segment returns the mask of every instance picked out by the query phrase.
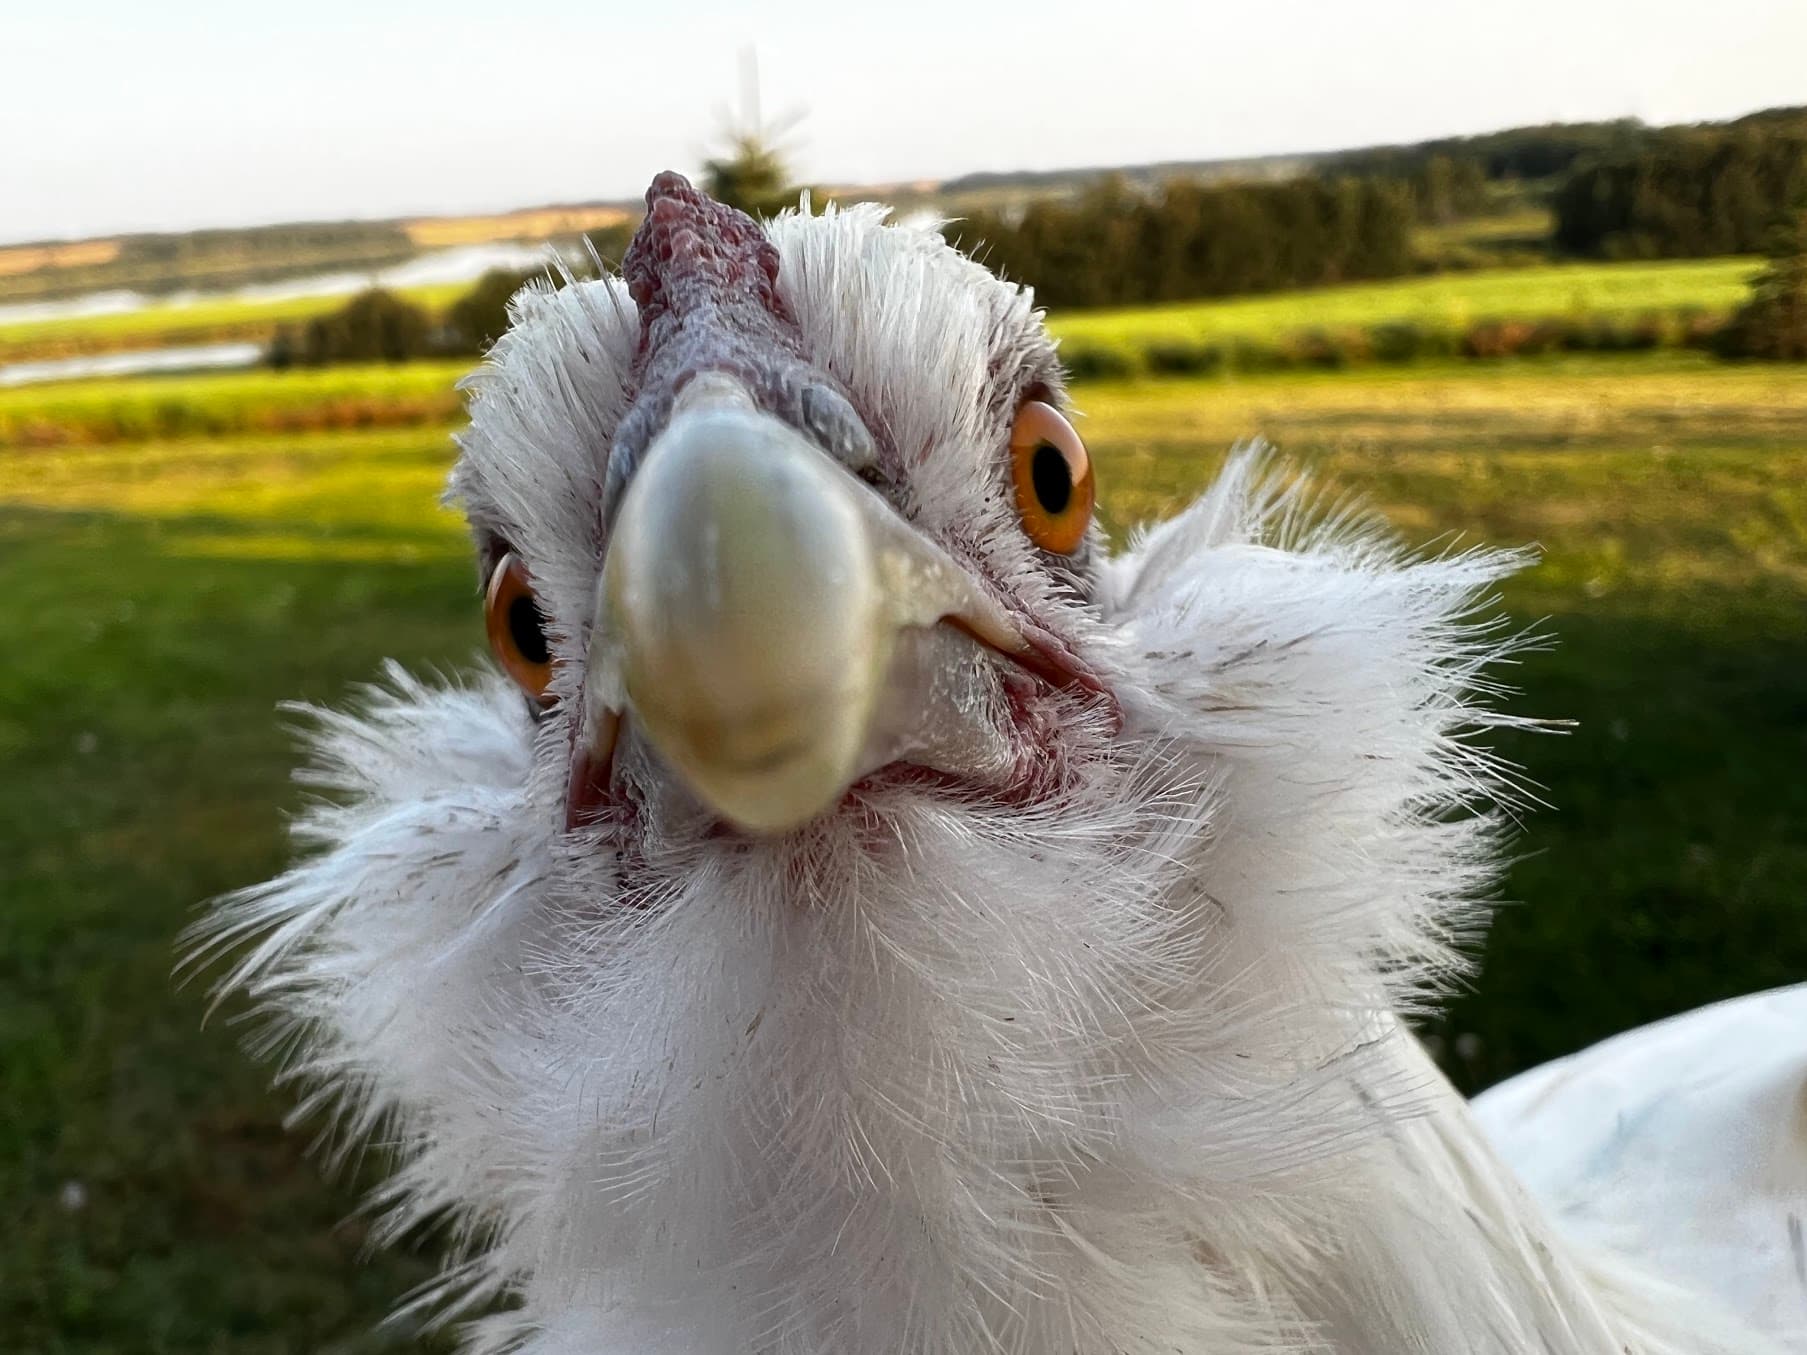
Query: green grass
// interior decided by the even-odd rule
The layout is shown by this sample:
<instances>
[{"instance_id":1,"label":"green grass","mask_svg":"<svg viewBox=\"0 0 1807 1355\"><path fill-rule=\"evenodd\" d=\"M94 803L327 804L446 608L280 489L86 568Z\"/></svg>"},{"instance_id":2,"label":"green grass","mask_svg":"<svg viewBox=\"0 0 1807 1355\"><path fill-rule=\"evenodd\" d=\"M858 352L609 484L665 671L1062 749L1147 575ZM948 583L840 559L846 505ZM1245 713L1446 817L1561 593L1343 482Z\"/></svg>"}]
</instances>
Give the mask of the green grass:
<instances>
[{"instance_id":1,"label":"green grass","mask_svg":"<svg viewBox=\"0 0 1807 1355\"><path fill-rule=\"evenodd\" d=\"M1414 253L1443 269L1514 267L1532 267L1547 264L1550 258L1550 240L1554 216L1547 207L1517 200L1493 212L1445 224L1422 224L1414 233Z\"/></svg>"},{"instance_id":2,"label":"green grass","mask_svg":"<svg viewBox=\"0 0 1807 1355\"><path fill-rule=\"evenodd\" d=\"M1462 245L1533 244L1547 241L1553 226L1553 214L1548 208L1532 204L1519 203L1505 210L1444 224L1421 227L1418 233L1421 240L1440 245Z\"/></svg>"},{"instance_id":3,"label":"green grass","mask_svg":"<svg viewBox=\"0 0 1807 1355\"><path fill-rule=\"evenodd\" d=\"M1393 281L1220 301L1059 315L1050 326L1063 342L1130 347L1155 340L1266 339L1314 328L1364 328L1388 322L1414 322L1435 328L1459 328L1471 321L1497 317L1522 320L1576 316L1627 316L1692 307L1727 310L1743 299L1755 261L1736 258L1647 263L1573 264L1443 274Z\"/></svg>"},{"instance_id":4,"label":"green grass","mask_svg":"<svg viewBox=\"0 0 1807 1355\"><path fill-rule=\"evenodd\" d=\"M0 1069L0 1195L11 1207L0 1256L0 1346L23 1352L362 1352L414 1346L408 1333L373 1327L392 1299L428 1272L423 1255L362 1259L356 1181L325 1180L227 1019L202 1027L203 995L171 985L172 940L201 898L267 876L281 864L292 755L273 708L283 698L338 701L385 656L455 668L482 644L461 526L433 504L451 453L447 426L50 447L0 451L0 766ZM1326 481L1368 494L1411 538L1542 544L1545 563L1507 588L1510 611L1558 636L1557 649L1525 659L1519 710L1580 721L1573 733L1509 742L1554 807L1530 815L1476 988L1436 1031L1479 1041L1453 1071L1472 1086L1664 1012L1807 973L1807 780L1807 383L1794 374L1675 356L1088 387L1079 392L1113 531L1174 509L1207 480L1229 439L1266 431ZM70 1182L86 1196L75 1210L60 1201Z\"/></svg>"},{"instance_id":5,"label":"green grass","mask_svg":"<svg viewBox=\"0 0 1807 1355\"><path fill-rule=\"evenodd\" d=\"M249 432L289 432L384 425L442 423L456 417L463 407L454 384L472 365L467 359L386 366L350 366L275 372L263 369L209 375L86 380L0 390L0 447L38 447L88 441L125 441Z\"/></svg>"},{"instance_id":6,"label":"green grass","mask_svg":"<svg viewBox=\"0 0 1807 1355\"><path fill-rule=\"evenodd\" d=\"M0 448L40 448L72 444L428 425L456 420L464 408L455 383L471 368L468 360L275 371L260 369L220 374L95 379L0 390ZM1695 351L1663 351L1628 354L1581 354L1487 361L1443 359L1365 370L1355 382L1318 370L1223 376L1225 387L1200 404L1190 383L1178 383L1170 396L1149 395L1159 405L1177 401L1195 408L1242 409L1236 390L1276 392L1286 401L1329 380L1338 390L1386 392L1394 382L1428 382L1431 389L1489 390L1504 382L1542 402L1570 386L1604 393L1624 382L1627 390L1647 393L1654 406L1696 404L1725 396L1741 404L1754 400L1786 410L1799 410L1801 382L1787 367L1724 366ZM1083 405L1094 387L1087 382L1079 395Z\"/></svg>"},{"instance_id":7,"label":"green grass","mask_svg":"<svg viewBox=\"0 0 1807 1355\"><path fill-rule=\"evenodd\" d=\"M285 695L339 696L380 647L421 662L454 660L469 651L470 576L448 530L422 551L413 532L363 531L353 515L329 528L333 538L381 543L386 559L274 558L259 549L259 532L200 507L181 519L0 507L0 571L9 655L0 692L0 761L12 771L0 796L6 907L0 914L0 1019L0 1192L10 1203L8 1236L0 1248L0 1326L9 1352L368 1352L407 1345L402 1334L372 1327L394 1295L429 1273L418 1256L360 1264L364 1235L348 1182L330 1187L304 1153L306 1137L284 1133L265 1070L245 1065L229 1020L202 1028L202 995L171 985L172 939L196 900L263 875L279 860L288 750L272 708ZM380 461L362 489L394 493ZM58 1197L78 1184L86 1204L71 1212Z\"/></svg>"},{"instance_id":8,"label":"green grass","mask_svg":"<svg viewBox=\"0 0 1807 1355\"><path fill-rule=\"evenodd\" d=\"M1059 316L1053 325L1058 336L1075 343L1139 346L1153 341L1243 338L1266 340L1313 328L1356 328L1397 321L1457 329L1473 320L1497 317L1517 319L1574 316L1626 316L1694 307L1725 311L1742 300L1754 262L1736 258L1653 263L1563 264L1466 272L1267 296ZM279 323L296 323L343 305L342 297L265 302L212 302L188 306L161 306L132 314L0 324L0 363L70 353L234 340L266 341ZM403 291L403 295L433 310L443 309L466 288L458 285ZM1465 227L1451 227L1448 244L1462 244ZM1526 223L1519 218L1506 218L1502 229Z\"/></svg>"}]
</instances>

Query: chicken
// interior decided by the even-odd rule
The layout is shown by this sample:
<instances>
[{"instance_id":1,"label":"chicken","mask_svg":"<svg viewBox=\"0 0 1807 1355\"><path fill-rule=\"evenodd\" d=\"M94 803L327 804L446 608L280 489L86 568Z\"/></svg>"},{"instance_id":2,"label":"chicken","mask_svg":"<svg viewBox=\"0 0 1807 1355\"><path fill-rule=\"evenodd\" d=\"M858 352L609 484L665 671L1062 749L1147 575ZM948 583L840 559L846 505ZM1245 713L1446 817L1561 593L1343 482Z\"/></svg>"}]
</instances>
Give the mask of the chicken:
<instances>
[{"instance_id":1,"label":"chicken","mask_svg":"<svg viewBox=\"0 0 1807 1355\"><path fill-rule=\"evenodd\" d=\"M1523 557L1488 550L1415 557L1363 515L1326 511L1257 449L1237 453L1197 503L1113 553L1093 520L1094 473L1031 295L872 206L754 221L661 174L619 277L522 294L513 326L469 385L471 420L449 491L470 519L498 670L435 686L394 670L351 711L317 713L301 865L220 904L198 951L243 950L225 988L250 992L305 1109L333 1107L339 1142L392 1144L397 1167L378 1199L384 1238L449 1216L454 1254L417 1309L466 1315L469 1349L554 1355L801 1355L993 1351L1012 1355L1759 1352L1762 1342L1710 1306L1558 1235L1405 1026L1458 970L1495 871L1505 771L1467 736L1512 722L1489 708L1490 670L1517 642L1489 616L1489 592Z\"/></svg>"}]
</instances>

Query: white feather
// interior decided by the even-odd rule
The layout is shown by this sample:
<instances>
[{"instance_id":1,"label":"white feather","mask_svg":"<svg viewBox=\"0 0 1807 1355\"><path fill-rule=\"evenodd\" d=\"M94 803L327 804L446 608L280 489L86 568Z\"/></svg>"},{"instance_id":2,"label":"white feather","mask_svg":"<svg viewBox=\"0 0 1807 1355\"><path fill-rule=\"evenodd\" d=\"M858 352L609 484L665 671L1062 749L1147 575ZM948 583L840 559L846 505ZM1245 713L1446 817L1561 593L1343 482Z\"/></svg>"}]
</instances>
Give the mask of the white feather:
<instances>
[{"instance_id":1,"label":"white feather","mask_svg":"<svg viewBox=\"0 0 1807 1355\"><path fill-rule=\"evenodd\" d=\"M1548 1206L1563 1232L1604 1252L1636 1256L1676 1284L1709 1288L1766 1330L1807 1347L1807 984L1722 1003L1617 1037L1495 1087L1475 1102L1477 1119L1507 1161Z\"/></svg>"},{"instance_id":2,"label":"white feather","mask_svg":"<svg viewBox=\"0 0 1807 1355\"><path fill-rule=\"evenodd\" d=\"M517 1300L469 1330L472 1350L693 1355L980 1351L1027 1354L1473 1352L1678 1355L1760 1350L1736 1325L1572 1251L1483 1141L1473 1119L1399 1023L1455 972L1494 870L1501 771L1465 737L1505 721L1486 707L1487 671L1516 641L1485 618L1489 589L1521 559L1492 551L1413 558L1366 518L1321 514L1256 452L1237 456L1197 505L1098 566L1090 605L1052 575L1015 526L996 454L1023 389L1060 390L1052 349L1029 300L939 243L861 209L775 222L782 291L810 350L913 467L905 507L915 523L1058 625L1113 684L1126 726L1077 701L1066 711L1069 790L1014 808L905 789L784 838L730 847L674 814L629 843L560 832L565 708L535 728L503 681L430 689L395 671L351 713L319 715L310 783L333 796L302 819L303 864L219 907L204 944L250 946L231 978L267 1011L289 1075L338 1107L342 1136L395 1144L398 1172L379 1202L392 1233L449 1214L459 1246L433 1306ZM620 410L636 322L618 283L533 295L473 391L473 424L453 486L480 530L503 536L530 562L561 656L579 653L600 553L600 459Z\"/></svg>"}]
</instances>

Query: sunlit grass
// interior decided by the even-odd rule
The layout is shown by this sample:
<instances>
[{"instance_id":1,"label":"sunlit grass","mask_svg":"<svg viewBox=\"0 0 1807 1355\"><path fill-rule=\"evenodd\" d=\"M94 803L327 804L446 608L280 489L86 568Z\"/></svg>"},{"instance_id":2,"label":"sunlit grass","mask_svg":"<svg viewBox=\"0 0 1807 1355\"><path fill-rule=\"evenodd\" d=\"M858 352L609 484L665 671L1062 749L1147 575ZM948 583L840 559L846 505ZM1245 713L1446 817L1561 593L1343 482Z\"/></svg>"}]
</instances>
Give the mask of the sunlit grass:
<instances>
[{"instance_id":1,"label":"sunlit grass","mask_svg":"<svg viewBox=\"0 0 1807 1355\"><path fill-rule=\"evenodd\" d=\"M332 368L277 371L261 370L195 376L103 379L0 390L0 447L221 435L225 434L353 428L378 425L445 423L462 413L463 403L454 386L473 364L466 360Z\"/></svg>"},{"instance_id":2,"label":"sunlit grass","mask_svg":"<svg viewBox=\"0 0 1807 1355\"><path fill-rule=\"evenodd\" d=\"M1486 318L1534 319L1573 316L1625 316L1686 308L1727 309L1742 299L1756 263L1745 258L1640 263L1560 264L1501 270L1447 273L1408 279L1237 299L1096 312L1073 312L1055 317L1053 328L1063 340L1119 344L1165 340L1241 338L1267 339L1311 328L1366 327L1389 322L1414 322L1435 327L1457 327Z\"/></svg>"},{"instance_id":3,"label":"sunlit grass","mask_svg":"<svg viewBox=\"0 0 1807 1355\"><path fill-rule=\"evenodd\" d=\"M168 442L41 451L0 459L0 501L46 509L118 513L153 522L209 521L206 554L231 555L234 533L244 536L246 554L269 554L279 539L286 557L378 558L390 545L416 559L423 550L443 555L464 548L462 519L438 503L453 452L449 431L382 432L326 437L265 438L241 442ZM178 538L164 537L165 550Z\"/></svg>"},{"instance_id":4,"label":"sunlit grass","mask_svg":"<svg viewBox=\"0 0 1807 1355\"><path fill-rule=\"evenodd\" d=\"M1583 604L1587 609L1694 616L1706 592L1741 594L1741 607L1766 597L1783 622L1790 599L1807 596L1807 396L1798 386L1747 383L1751 403L1734 412L1725 390L1712 405L1696 410L1681 397L1688 384L1653 377L1641 382L1476 382L1447 377L1381 383L1329 380L1300 387L1283 403L1273 387L1178 391L1158 386L1098 387L1085 394L1110 522L1120 531L1166 517L1189 500L1227 442L1259 432L1328 490L1359 493L1411 541L1534 544L1543 550L1541 566L1512 588L1527 610Z\"/></svg>"},{"instance_id":5,"label":"sunlit grass","mask_svg":"<svg viewBox=\"0 0 1807 1355\"><path fill-rule=\"evenodd\" d=\"M1741 300L1755 264L1749 259L1733 258L1601 265L1572 263L1464 272L1262 296L1056 316L1054 328L1064 339L1108 343L1237 337L1268 340L1309 328L1363 327L1394 321L1452 327L1487 318L1527 319L1581 315L1613 317L1697 307L1724 311ZM54 353L268 339L279 323L295 324L343 305L343 296L262 302L233 301L157 307L128 314L0 324L0 361ZM401 291L401 295L433 311L447 307L466 287L449 285ZM1464 244L1460 227L1451 227L1450 241Z\"/></svg>"},{"instance_id":6,"label":"sunlit grass","mask_svg":"<svg viewBox=\"0 0 1807 1355\"><path fill-rule=\"evenodd\" d=\"M225 299L166 302L119 314L0 321L0 361L31 355L163 347L235 340L262 340L270 336L280 324L298 324L344 305L345 295L256 299ZM467 290L470 284L439 284L422 287L396 289L398 295L433 312L443 310Z\"/></svg>"},{"instance_id":7,"label":"sunlit grass","mask_svg":"<svg viewBox=\"0 0 1807 1355\"><path fill-rule=\"evenodd\" d=\"M1553 214L1547 207L1520 203L1507 211L1473 217L1445 224L1421 226L1414 234L1419 253L1436 259L1454 248L1512 246L1529 248L1543 246L1548 240L1554 223Z\"/></svg>"},{"instance_id":8,"label":"sunlit grass","mask_svg":"<svg viewBox=\"0 0 1807 1355\"><path fill-rule=\"evenodd\" d=\"M1383 456L1412 449L1460 452L1519 447L1634 446L1658 451L1704 441L1763 450L1807 444L1807 380L1785 365L1727 365L1697 354L1678 353L1365 368L1354 372L1277 374L1204 381L1158 381L1086 384L1073 392L1082 431L1150 445L1150 460L1133 477L1132 501L1147 492L1143 473L1158 465L1170 476L1188 448L1210 447L1259 436L1290 447L1326 446Z\"/></svg>"},{"instance_id":9,"label":"sunlit grass","mask_svg":"<svg viewBox=\"0 0 1807 1355\"><path fill-rule=\"evenodd\" d=\"M1710 427L1728 417L1741 435L1785 436L1807 408L1807 383L1786 365L1727 365L1693 351L1630 354L1557 356L1488 362L1450 360L1364 368L1352 374L1312 371L1226 376L1203 383L1174 381L1137 388L1131 418L1169 420L1195 434L1231 438L1301 426L1321 403L1349 437L1358 431L1349 421L1365 410L1375 438L1428 413L1447 436L1470 426L1497 429L1497 418L1538 414L1550 422L1543 435L1562 437L1605 419L1631 420L1654 436L1664 427ZM272 372L265 370L183 377L133 377L0 390L0 448L444 424L464 413L456 383L474 365L467 360ZM1099 408L1110 387L1081 382L1074 397L1082 409Z\"/></svg>"}]
</instances>

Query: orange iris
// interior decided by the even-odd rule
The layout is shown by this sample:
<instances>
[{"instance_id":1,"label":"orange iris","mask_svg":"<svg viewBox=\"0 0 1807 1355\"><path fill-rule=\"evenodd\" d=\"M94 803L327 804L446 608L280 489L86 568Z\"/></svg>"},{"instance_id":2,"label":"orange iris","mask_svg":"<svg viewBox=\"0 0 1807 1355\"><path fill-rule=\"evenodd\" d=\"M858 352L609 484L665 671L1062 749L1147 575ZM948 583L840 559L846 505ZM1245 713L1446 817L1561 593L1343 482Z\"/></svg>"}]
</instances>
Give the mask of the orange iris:
<instances>
[{"instance_id":1,"label":"orange iris","mask_svg":"<svg viewBox=\"0 0 1807 1355\"><path fill-rule=\"evenodd\" d=\"M545 704L552 673L552 660L543 622L524 563L511 551L498 560L486 591L485 608L486 631L492 651L506 672L530 698Z\"/></svg>"},{"instance_id":2,"label":"orange iris","mask_svg":"<svg viewBox=\"0 0 1807 1355\"><path fill-rule=\"evenodd\" d=\"M1028 401L1018 412L1010 440L1015 495L1024 530L1038 547L1055 554L1070 555L1080 547L1093 515L1095 489L1090 458L1075 429L1059 411L1043 401Z\"/></svg>"}]
</instances>

